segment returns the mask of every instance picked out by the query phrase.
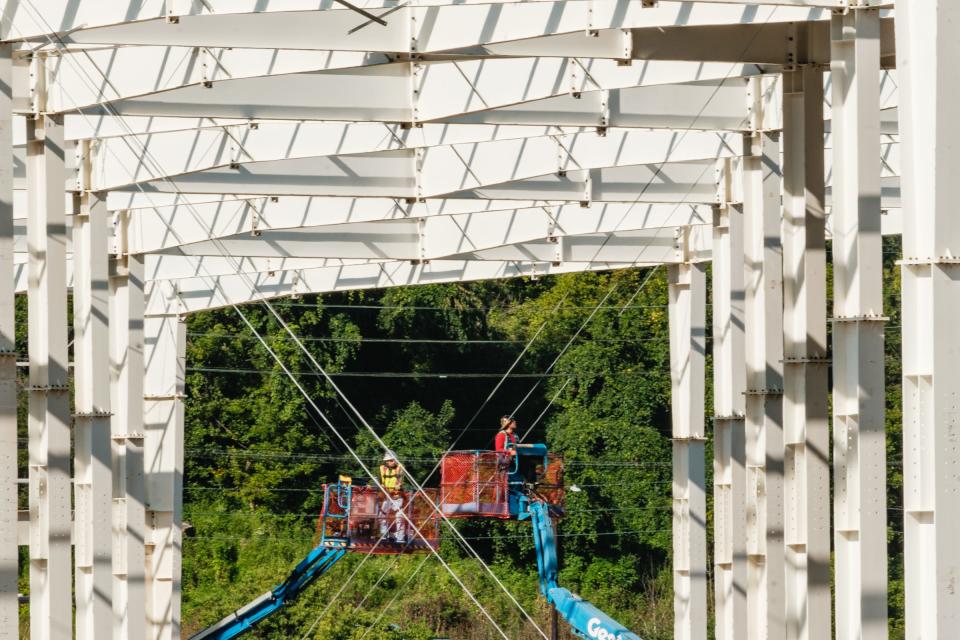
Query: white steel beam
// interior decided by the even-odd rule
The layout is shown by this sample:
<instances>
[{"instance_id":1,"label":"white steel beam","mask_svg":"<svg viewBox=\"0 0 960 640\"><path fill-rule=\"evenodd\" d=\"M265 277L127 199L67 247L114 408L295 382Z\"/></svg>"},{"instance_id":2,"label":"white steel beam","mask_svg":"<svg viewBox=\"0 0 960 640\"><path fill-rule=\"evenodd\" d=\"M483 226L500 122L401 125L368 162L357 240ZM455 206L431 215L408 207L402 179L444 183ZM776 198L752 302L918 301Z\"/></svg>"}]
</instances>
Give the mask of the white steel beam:
<instances>
[{"instance_id":1,"label":"white steel beam","mask_svg":"<svg viewBox=\"0 0 960 640\"><path fill-rule=\"evenodd\" d=\"M144 320L145 288L143 256L123 256L126 221L120 217L116 252L120 254L112 259L109 283L111 359L111 402L113 409L111 425L115 466L113 531L114 535L113 582L114 640L146 638L145 542L146 538L144 485Z\"/></svg>"},{"instance_id":2,"label":"white steel beam","mask_svg":"<svg viewBox=\"0 0 960 640\"><path fill-rule=\"evenodd\" d=\"M10 44L2 44L0 48L0 146L0 246L0 640L17 640L19 626L18 582L19 570L19 555L17 534L18 518L18 454L14 284L13 166L12 95L12 49Z\"/></svg>"},{"instance_id":3,"label":"white steel beam","mask_svg":"<svg viewBox=\"0 0 960 640\"><path fill-rule=\"evenodd\" d=\"M625 57L623 37L615 39L607 33L623 29L664 28L682 24L688 27L727 24L753 24L824 19L830 17L826 9L812 11L805 7L762 7L746 13L736 3L683 3L666 1L649 7L638 1L592 6L584 2L547 1L515 3L449 4L427 7L403 6L390 14L387 24L352 31L363 20L348 10L245 12L179 16L175 26L161 18L74 30L63 39L67 44L167 45L190 47L368 51L391 53L409 51L413 39L417 53L443 52L467 48L482 48L499 43L520 43L549 36L566 36L564 49L557 46L555 55L576 55L584 57Z\"/></svg>"},{"instance_id":4,"label":"white steel beam","mask_svg":"<svg viewBox=\"0 0 960 640\"><path fill-rule=\"evenodd\" d=\"M750 77L763 72L757 65L682 61L640 61L626 67L613 60L596 59L588 63L569 58L515 57L445 61L398 62L330 69L306 73L276 73L254 77L230 77L215 81L198 78L160 83L146 71L121 73L109 84L93 82L105 72L98 67L80 72L75 69L86 60L71 54L66 58L63 82L69 82L55 104L57 110L67 112L80 108L85 114L102 115L263 119L285 119L399 122L426 122L568 93ZM130 63L131 70L146 63L136 59ZM128 49L118 49L115 56L123 56ZM368 98L361 103L356 102L358 94Z\"/></svg>"},{"instance_id":5,"label":"white steel beam","mask_svg":"<svg viewBox=\"0 0 960 640\"><path fill-rule=\"evenodd\" d=\"M718 171L718 205L714 213L712 252L712 282L714 434L713 440L714 462L714 577L715 637L719 640L736 640L747 636L747 598L745 435L745 414L746 370L743 357L745 347L744 328L745 317L743 207L733 203L739 201L737 177L729 161L721 161Z\"/></svg>"},{"instance_id":6,"label":"white steel beam","mask_svg":"<svg viewBox=\"0 0 960 640\"><path fill-rule=\"evenodd\" d=\"M736 133L690 131L679 133L656 130L615 129L601 136L594 132L567 134L539 138L442 145L419 149L404 149L353 155L340 155L247 163L178 176L174 181L150 181L145 188L165 192L215 193L285 195L373 196L417 199L438 196L526 179L588 169L703 160L742 155L742 137Z\"/></svg>"},{"instance_id":7,"label":"white steel beam","mask_svg":"<svg viewBox=\"0 0 960 640\"><path fill-rule=\"evenodd\" d=\"M195 86L207 92L211 82L230 80L244 86L243 80L260 76L296 77L305 78L314 72L355 73L374 73L389 61L387 57L379 54L333 51L262 50L189 48L185 47L148 47L98 47L77 52L65 52L56 66L48 70L48 81L56 93L51 96L50 109L64 114L82 106L94 113L113 113L98 105L106 101L139 96L142 103L150 94ZM181 110L179 114L193 117L207 115L200 109L191 113ZM304 76L288 74L309 74Z\"/></svg>"},{"instance_id":8,"label":"white steel beam","mask_svg":"<svg viewBox=\"0 0 960 640\"><path fill-rule=\"evenodd\" d=\"M145 258L147 281L166 282L206 276L228 276L236 274L275 274L327 267L339 267L382 263L391 261L375 260L350 260L315 258L252 258L244 256L230 257L221 255L207 256L191 256L171 254L147 254Z\"/></svg>"},{"instance_id":9,"label":"white steel beam","mask_svg":"<svg viewBox=\"0 0 960 640\"><path fill-rule=\"evenodd\" d=\"M596 204L590 207L571 205L430 217L413 219L274 229L258 225L257 229L212 240L179 245L179 252L188 255L231 255L249 257L298 257L384 260L395 259L419 260L444 258L451 255L538 240L570 238L584 234L613 232L708 224L711 216L710 208L703 206L665 204L657 205ZM140 234L141 240L151 238L150 234ZM131 252L138 252L136 244L131 243Z\"/></svg>"},{"instance_id":10,"label":"white steel beam","mask_svg":"<svg viewBox=\"0 0 960 640\"><path fill-rule=\"evenodd\" d=\"M748 616L747 639L782 640L785 636L783 508L783 412L782 251L780 237L780 200L781 186L779 133L758 132L746 138L752 144L753 154L744 160L744 230L746 309L745 336L746 344L747 388L745 400L747 498Z\"/></svg>"},{"instance_id":11,"label":"white steel beam","mask_svg":"<svg viewBox=\"0 0 960 640\"><path fill-rule=\"evenodd\" d=\"M146 373L144 385L145 437L145 478L148 540L147 553L147 611L149 640L178 640L180 636L180 593L181 585L183 458L186 325L182 315L152 316L145 320L145 355ZM170 293L173 287L159 287L158 292Z\"/></svg>"},{"instance_id":12,"label":"white steel beam","mask_svg":"<svg viewBox=\"0 0 960 640\"><path fill-rule=\"evenodd\" d=\"M379 123L293 122L284 121L230 127L111 138L101 141L94 170L94 180L98 188L111 189L165 177L228 168L241 177L246 166L260 162L376 153L406 149L423 151L426 160L434 149L515 142L533 146L548 140L554 144L582 144L587 137L609 137L612 143L632 133L630 144L655 144L660 131L614 127L561 127L554 125L513 125L465 124L451 125L429 124L413 129ZM745 93L742 86L733 92L741 111ZM692 140L703 135L701 131L686 134Z\"/></svg>"},{"instance_id":13,"label":"white steel beam","mask_svg":"<svg viewBox=\"0 0 960 640\"><path fill-rule=\"evenodd\" d=\"M453 282L461 282L526 277L537 278L554 274L621 269L657 265L661 262L637 263L570 263L499 261L444 260L416 264L406 261L339 266L249 275L202 276L176 281L177 294L174 298L157 290L170 284L163 281L153 281L148 288L147 317L174 313L188 314L207 309L219 308L272 298L330 292Z\"/></svg>"},{"instance_id":14,"label":"white steel beam","mask_svg":"<svg viewBox=\"0 0 960 640\"><path fill-rule=\"evenodd\" d=\"M562 262L659 263L663 264L676 262L677 258L674 249L673 228L666 227L661 229L578 235L560 239L556 243L550 239L520 243L449 256L447 259L491 260L510 260L524 262ZM708 260L710 255L711 233L708 225L689 227L690 260Z\"/></svg>"},{"instance_id":15,"label":"white steel beam","mask_svg":"<svg viewBox=\"0 0 960 640\"><path fill-rule=\"evenodd\" d=\"M834 265L833 374L834 385L833 412L835 531L836 635L837 639L885 639L887 635L887 602L886 453L884 411L884 337L879 147L879 109L880 17L877 9L859 7L833 17L832 90L833 97L834 183L833 260Z\"/></svg>"},{"instance_id":16,"label":"white steel beam","mask_svg":"<svg viewBox=\"0 0 960 640\"><path fill-rule=\"evenodd\" d=\"M29 276L28 308L29 380L30 586L30 631L39 638L68 640L73 637L71 549L71 426L68 373L66 250L65 215L63 189L66 179L63 127L51 117L41 115L28 123L27 170L30 216L28 220ZM32 98L38 113L43 113L46 87L39 81L33 85ZM42 77L43 57L37 57L33 63L38 68L34 78Z\"/></svg>"},{"instance_id":17,"label":"white steel beam","mask_svg":"<svg viewBox=\"0 0 960 640\"><path fill-rule=\"evenodd\" d=\"M673 227L663 227L658 229L581 235L568 237L558 236L494 247L466 253L453 254L436 259L405 258L412 263L469 260L473 262L564 263L664 264L677 262ZM148 280L171 280L204 276L229 276L235 274L261 274L272 279L283 272L294 272L325 267L346 267L397 262L389 259L349 259L310 257L262 257L236 256L215 251L208 255L190 255L171 251L163 254L149 254L145 255ZM703 225L689 227L690 251L696 260L707 260L710 256L710 237L708 228Z\"/></svg>"},{"instance_id":18,"label":"white steel beam","mask_svg":"<svg viewBox=\"0 0 960 640\"><path fill-rule=\"evenodd\" d=\"M705 265L684 262L669 267L669 306L673 448L673 550L674 636L676 640L705 640L707 636L707 571L704 404L705 400L705 308L706 300ZM680 253L687 254L683 247L685 230L679 228Z\"/></svg>"},{"instance_id":19,"label":"white steel beam","mask_svg":"<svg viewBox=\"0 0 960 640\"><path fill-rule=\"evenodd\" d=\"M783 211L784 381L785 550L786 634L788 640L813 640L831 636L831 570L829 434L828 417L828 353L826 331L825 200L823 150L823 74L815 65L803 64L783 73L784 121L783 141L784 205Z\"/></svg>"},{"instance_id":20,"label":"white steel beam","mask_svg":"<svg viewBox=\"0 0 960 640\"><path fill-rule=\"evenodd\" d=\"M75 279L73 289L74 320L75 456L74 485L75 577L76 623L78 640L96 640L110 637L112 632L112 535L111 522L113 507L112 446L110 420L109 317L108 285L107 213L104 195L87 192L78 197L78 209L73 217ZM88 157L89 143L84 143L84 155Z\"/></svg>"},{"instance_id":21,"label":"white steel beam","mask_svg":"<svg viewBox=\"0 0 960 640\"><path fill-rule=\"evenodd\" d=\"M609 167L586 170L568 170L563 176L556 173L456 192L437 198L426 197L415 201L368 195L362 197L340 196L307 196L250 194L192 193L184 184L179 192L113 191L107 196L110 210L135 210L180 207L171 213L182 219L195 217L198 210L205 215L214 215L211 211L253 199L262 201L252 206L264 212L280 209L291 210L302 206L305 217L313 217L317 207L334 222L365 221L381 218L418 217L435 213L483 211L569 202L616 202L642 205L649 203L715 203L716 189L713 178L714 159L693 161ZM500 201L514 201L518 203L503 206ZM181 222L178 227L185 224L189 230L192 223ZM208 205L206 211L198 205Z\"/></svg>"},{"instance_id":22,"label":"white steel beam","mask_svg":"<svg viewBox=\"0 0 960 640\"><path fill-rule=\"evenodd\" d=\"M130 44L177 41L193 46L205 45L312 48L328 37L343 38L343 32L365 23L364 18L339 7L318 11L328 18L328 23L305 20L284 26L284 16L292 12L317 12L316 2L294 0L268 5L252 0L209 0L199 3L188 0L146 0L130 6L75 5L67 0L37 0L27 5L12 3L5 14L4 31L0 32L4 39L31 38L59 31L67 41L96 43L123 42ZM625 14L633 16L648 11L652 20L675 22L689 13L694 24L703 20L701 16L722 16L724 22L762 22L750 12L742 16L732 10L721 13L732 0L699 0L695 2L664 0L652 6L636 0L609 7L597 5L594 16L586 15L578 2L520 2L513 0L456 3L449 0L429 0L412 9L421 18L445 18L443 31L457 31L455 38L472 37L483 43L488 37L513 39L537 35L517 26L502 26L487 37L481 26L503 13L515 21L525 20L534 24L540 33L550 33L549 26L539 26L543 19L571 13L574 17L587 19L586 27L620 27ZM760 0L752 4L778 7L785 19L800 20L819 15L819 8L838 9L846 7L846 0ZM390 35L391 23L404 22L405 13L392 13L385 18L387 26L371 25L366 29ZM396 8L390 1L376 0L356 4L369 11ZM289 34L289 44L270 39L269 31L278 29ZM144 23L141 27L105 29L107 35L97 35L103 28L125 22ZM270 19L249 25L243 14L252 14ZM892 0L867 0L868 5L893 6ZM545 7L539 11L518 9L517 3ZM164 36L152 35L162 27L173 32ZM255 31L254 24L268 25L263 34ZM582 23L561 23L565 28L574 29ZM233 40L226 40L221 31L233 32ZM684 13L685 5L692 5L696 10ZM487 4L501 13L484 9ZM761 13L762 18L772 19L767 13ZM224 14L242 14L224 18ZM367 35L358 30L358 38ZM506 29L510 35L500 35Z\"/></svg>"},{"instance_id":23,"label":"white steel beam","mask_svg":"<svg viewBox=\"0 0 960 640\"><path fill-rule=\"evenodd\" d=\"M960 593L953 587L960 570L960 549L956 540L960 517L958 476L955 472L960 459L956 444L957 423L956 400L960 390L957 368L960 334L957 330L960 234L955 207L958 169L957 142L960 138L955 106L958 102L956 73L960 60L960 42L956 37L956 26L960 21L960 5L948 0L918 0L902 3L898 10L898 60L901 82L901 127L904 137L903 189L904 211L902 280L903 354L903 462L904 496L906 639L947 638L957 633L960 611Z\"/></svg>"},{"instance_id":24,"label":"white steel beam","mask_svg":"<svg viewBox=\"0 0 960 640\"><path fill-rule=\"evenodd\" d=\"M740 24L691 28L680 26L658 29L640 29L632 31L633 39L632 58L648 60L707 60L737 63L746 61L759 64L790 64L794 59L790 55L796 52L795 42L799 37L806 41L806 58L812 63L824 64L830 62L830 26L824 22L778 23L759 26ZM883 20L880 28L882 56L892 66L895 52L893 19Z\"/></svg>"}]
</instances>

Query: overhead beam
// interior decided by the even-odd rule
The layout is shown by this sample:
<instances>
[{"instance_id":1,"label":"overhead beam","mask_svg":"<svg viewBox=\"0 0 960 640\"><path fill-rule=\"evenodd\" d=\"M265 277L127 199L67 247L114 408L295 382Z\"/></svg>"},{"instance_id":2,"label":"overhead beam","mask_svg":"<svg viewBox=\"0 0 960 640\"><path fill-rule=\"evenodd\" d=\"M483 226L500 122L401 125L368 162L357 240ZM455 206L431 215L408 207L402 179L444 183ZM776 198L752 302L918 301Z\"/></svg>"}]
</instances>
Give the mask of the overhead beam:
<instances>
[{"instance_id":1,"label":"overhead beam","mask_svg":"<svg viewBox=\"0 0 960 640\"><path fill-rule=\"evenodd\" d=\"M828 9L810 10L815 6L784 2L778 7L764 6L747 13L735 4L706 2L685 3L665 1L649 7L638 1L592 6L579 2L545 1L471 4L439 3L433 6L406 6L391 13L386 25L354 31L360 21L354 13L345 10L244 12L178 16L176 25L160 18L73 30L63 40L70 45L108 44L113 45L160 45L189 47L363 51L391 53L408 51L412 37L418 53L433 53L503 43L518 43L548 36L565 36L566 51L555 55L568 55L578 48L599 57L624 57L624 39L617 41L608 35L613 30L669 27L681 24L689 27L723 24L760 24L764 23L829 19ZM841 5L820 3L819 7L836 7Z\"/></svg>"},{"instance_id":2,"label":"overhead beam","mask_svg":"<svg viewBox=\"0 0 960 640\"><path fill-rule=\"evenodd\" d=\"M444 148L455 147L459 153L474 154L461 157L458 163L462 168L468 163L482 169L482 157L463 145L484 145L517 141L522 145L513 152L518 162L523 162L526 147L545 143L570 147L589 138L609 137L608 146L617 144L625 134L632 138L631 143L643 145L648 137L656 145L666 132L610 126L576 127L560 127L553 125L505 126L482 124L439 125L427 124L418 129L404 130L400 126L374 123L270 122L222 129L205 129L106 139L98 142L94 166L97 189L126 188L132 184L168 177L180 178L186 174L231 169L236 173L248 165L272 161L358 155L403 150L423 150L425 165L431 153L441 153ZM679 142L700 137L711 128L672 134ZM740 107L745 99L745 91L742 85L737 91ZM554 148L553 156L567 155L566 150ZM552 162L556 170L560 170L559 159ZM561 170L577 169L568 163ZM504 153L512 153L507 145Z\"/></svg>"},{"instance_id":3,"label":"overhead beam","mask_svg":"<svg viewBox=\"0 0 960 640\"><path fill-rule=\"evenodd\" d=\"M404 259L413 262L427 262L469 260L479 262L487 261L500 262L508 260L520 263L561 262L588 263L603 262L659 264L677 262L673 227L663 227L658 229L552 237L497 246L466 253L457 253L435 259ZM344 259L316 257L263 257L235 256L227 252L212 252L207 255L189 255L179 251L171 251L166 254L153 254L145 256L149 278L161 280L200 276L215 276L237 274L266 274L275 276L281 272L314 268L322 266L345 266L394 262L391 258ZM704 226L693 226L689 233L691 254L698 260L710 259L710 238Z\"/></svg>"},{"instance_id":4,"label":"overhead beam","mask_svg":"<svg viewBox=\"0 0 960 640\"><path fill-rule=\"evenodd\" d=\"M610 130L604 135L589 133L559 135L551 137L436 146L424 149L407 149L366 154L267 161L179 175L174 182L157 180L147 184L150 190L215 193L289 195L357 195L418 199L445 195L524 179L589 169L659 163L696 161L743 155L741 137L733 133L691 131L680 134L667 131Z\"/></svg>"},{"instance_id":5,"label":"overhead beam","mask_svg":"<svg viewBox=\"0 0 960 640\"><path fill-rule=\"evenodd\" d=\"M709 207L666 204L652 205L598 204L588 207L570 205L399 220L280 229L258 226L255 230L189 244L180 242L178 251L188 255L220 255L275 258L296 257L422 260L443 258L447 256L536 240L556 241L585 234L640 230L708 223L711 215ZM131 244L131 251L149 248ZM141 238L148 238L150 233L142 233Z\"/></svg>"},{"instance_id":6,"label":"overhead beam","mask_svg":"<svg viewBox=\"0 0 960 640\"><path fill-rule=\"evenodd\" d=\"M614 60L596 59L587 64L568 58L529 57L402 62L338 68L307 73L265 71L258 77L237 76L205 81L201 78L172 81L151 77L150 69L118 74L109 85L92 83L84 78L100 78L107 67L92 67L79 73L85 59L67 55L63 81L68 83L52 108L66 113L78 109L89 115L282 119L405 122L426 122L567 93L738 78L763 72L757 65L682 61L641 61L625 67ZM358 95L368 96L362 105L351 99ZM134 59L129 64L132 70L144 63ZM128 49L119 49L117 55L122 57Z\"/></svg>"},{"instance_id":7,"label":"overhead beam","mask_svg":"<svg viewBox=\"0 0 960 640\"><path fill-rule=\"evenodd\" d=\"M557 274L653 266L657 263L562 263L558 265L550 262L526 263L511 261L498 261L445 260L413 265L408 261L332 267L250 276L199 277L176 282L177 294L174 301L157 291L165 284L159 281L149 284L147 316L166 315L173 313L188 313L273 298L339 291L386 288L390 287L526 277L536 278Z\"/></svg>"},{"instance_id":8,"label":"overhead beam","mask_svg":"<svg viewBox=\"0 0 960 640\"><path fill-rule=\"evenodd\" d=\"M31 8L17 6L7 14L3 39L27 38L33 40L42 35L56 33L69 42L84 43L119 42L136 45L158 42L181 42L186 45L281 47L285 44L255 31L251 15L262 19L277 30L289 24L289 16L314 12L323 17L307 23L312 27L308 32L340 39L333 48L350 47L343 34L364 21L352 12L335 6L319 11L316 4L305 0L286 2L275 9L250 2L240 3L223 0L211 0L198 4L187 0L142 2L132 7L75 7L62 0L44 0L31 3ZM599 5L591 18L577 2L523 2L504 0L484 3L485 7L477 8L444 0L431 0L401 12L373 32L383 32L385 41L393 37L394 24L407 22L410 15L420 18L433 17L446 23L457 18L463 19L457 37L488 41L492 38L513 39L554 32L562 29L581 30L592 25L603 28L624 26L625 15L657 24L676 22L686 4L695 6L691 19L697 23L707 20L761 21L751 15L736 15L728 0L699 0L695 3L665 0L651 7L638 0L609 8ZM804 20L810 9L840 9L846 7L845 0L756 0L761 9L779 8L786 20ZM508 15L510 24L525 19L536 27L501 26L495 34L485 35L481 25L497 12ZM289 29L289 47L307 49L317 47L316 42ZM573 15L557 26L540 25L544 18L556 13ZM367 11L395 8L384 0L362 4ZM866 0L872 6L893 6L892 0ZM375 40L362 30L352 34L366 42ZM124 21L143 26L124 29ZM166 35L158 34L162 27L174 32ZM217 34L220 30L232 32L232 36ZM168 22L184 28L175 30ZM38 13L47 19L38 19Z\"/></svg>"}]
</instances>

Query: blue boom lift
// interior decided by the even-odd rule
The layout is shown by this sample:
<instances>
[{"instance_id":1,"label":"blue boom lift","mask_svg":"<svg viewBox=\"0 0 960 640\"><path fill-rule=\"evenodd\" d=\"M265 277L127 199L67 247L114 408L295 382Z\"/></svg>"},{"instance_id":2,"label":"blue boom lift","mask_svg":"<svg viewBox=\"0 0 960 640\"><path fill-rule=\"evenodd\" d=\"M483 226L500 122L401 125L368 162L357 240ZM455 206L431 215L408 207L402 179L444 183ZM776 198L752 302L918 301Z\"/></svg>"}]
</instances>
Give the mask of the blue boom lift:
<instances>
[{"instance_id":1,"label":"blue boom lift","mask_svg":"<svg viewBox=\"0 0 960 640\"><path fill-rule=\"evenodd\" d=\"M518 445L513 455L486 451L465 451L449 453L443 459L439 506L448 517L493 517L531 522L535 544L540 590L557 614L567 621L578 636L594 640L642 640L613 618L558 584L557 544L552 517L562 515L562 461L548 454L546 444ZM393 515L384 515L378 493L373 487L354 486L346 477L324 488L324 507L318 524L321 534L320 543L294 569L284 582L214 625L192 636L190 640L227 640L237 637L293 600L348 552L395 554L435 549L439 541L439 526L431 504L438 504L436 490L428 490L425 496L406 491L403 502L408 519L423 537L415 535Z\"/></svg>"}]
</instances>

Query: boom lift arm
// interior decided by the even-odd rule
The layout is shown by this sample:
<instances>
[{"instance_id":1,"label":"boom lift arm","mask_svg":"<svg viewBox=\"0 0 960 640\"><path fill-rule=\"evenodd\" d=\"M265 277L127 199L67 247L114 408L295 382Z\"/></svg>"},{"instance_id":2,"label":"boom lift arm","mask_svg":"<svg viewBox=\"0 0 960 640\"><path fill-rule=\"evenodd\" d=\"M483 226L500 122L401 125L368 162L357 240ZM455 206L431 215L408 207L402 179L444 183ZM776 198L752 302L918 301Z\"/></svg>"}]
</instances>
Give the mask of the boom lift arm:
<instances>
[{"instance_id":1,"label":"boom lift arm","mask_svg":"<svg viewBox=\"0 0 960 640\"><path fill-rule=\"evenodd\" d=\"M638 636L590 603L585 601L558 584L558 562L555 536L548 505L538 500L533 500L528 507L528 512L533 528L541 592L579 636L597 640L642 640Z\"/></svg>"},{"instance_id":2,"label":"boom lift arm","mask_svg":"<svg viewBox=\"0 0 960 640\"><path fill-rule=\"evenodd\" d=\"M337 563L346 554L346 549L317 546L293 570L283 583L244 606L212 626L192 636L189 640L228 640L238 636L294 600L303 590Z\"/></svg>"}]
</instances>

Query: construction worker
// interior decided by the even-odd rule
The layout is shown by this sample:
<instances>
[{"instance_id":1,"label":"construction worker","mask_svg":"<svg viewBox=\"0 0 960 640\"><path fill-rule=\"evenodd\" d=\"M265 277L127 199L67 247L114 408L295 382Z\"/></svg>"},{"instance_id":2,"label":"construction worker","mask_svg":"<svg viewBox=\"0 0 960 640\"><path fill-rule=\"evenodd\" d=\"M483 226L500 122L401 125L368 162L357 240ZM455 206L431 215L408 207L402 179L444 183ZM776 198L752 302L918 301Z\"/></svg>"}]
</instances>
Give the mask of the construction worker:
<instances>
[{"instance_id":1,"label":"construction worker","mask_svg":"<svg viewBox=\"0 0 960 640\"><path fill-rule=\"evenodd\" d=\"M406 538L405 531L406 529L402 514L403 504L403 478L404 472L398 462L395 454L391 451L387 451L383 458L383 463L380 467L380 484L389 496L381 496L380 509L380 532L383 539L388 539L392 528L393 530L393 538L398 543L404 543Z\"/></svg>"},{"instance_id":2,"label":"construction worker","mask_svg":"<svg viewBox=\"0 0 960 640\"><path fill-rule=\"evenodd\" d=\"M506 453L509 455L516 455L517 438L516 434L517 424L515 419L512 416L506 415L501 417L500 422L500 430L495 439L495 451Z\"/></svg>"}]
</instances>

